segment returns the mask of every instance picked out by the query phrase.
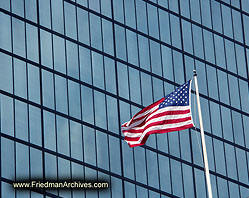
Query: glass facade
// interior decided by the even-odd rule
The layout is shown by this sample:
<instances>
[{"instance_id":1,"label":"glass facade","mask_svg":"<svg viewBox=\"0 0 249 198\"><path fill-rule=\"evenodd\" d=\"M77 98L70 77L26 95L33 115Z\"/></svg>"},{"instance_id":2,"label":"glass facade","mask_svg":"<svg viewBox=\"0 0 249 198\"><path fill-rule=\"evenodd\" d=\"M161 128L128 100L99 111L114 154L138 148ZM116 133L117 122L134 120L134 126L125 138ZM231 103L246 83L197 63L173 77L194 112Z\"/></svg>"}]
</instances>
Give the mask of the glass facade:
<instances>
[{"instance_id":1,"label":"glass facade","mask_svg":"<svg viewBox=\"0 0 249 198\"><path fill-rule=\"evenodd\" d=\"M249 198L249 93L248 89L249 77L248 69L249 55L249 0L62 0L0 0L0 151L1 197L31 198L52 197L79 198L77 197L93 198L112 197L141 198L194 197L203 198L207 197L202 155L200 149L200 131L196 112L194 95L192 95L192 108L196 129L150 136L145 146L129 148L121 133L121 124L130 119L136 112L173 91L179 85L192 78L193 69L197 69L201 102L213 193L213 197L222 198ZM14 180L34 178L47 179L92 179L104 179L112 184L108 190L90 191L60 190L33 191L14 190L11 185Z\"/></svg>"}]
</instances>

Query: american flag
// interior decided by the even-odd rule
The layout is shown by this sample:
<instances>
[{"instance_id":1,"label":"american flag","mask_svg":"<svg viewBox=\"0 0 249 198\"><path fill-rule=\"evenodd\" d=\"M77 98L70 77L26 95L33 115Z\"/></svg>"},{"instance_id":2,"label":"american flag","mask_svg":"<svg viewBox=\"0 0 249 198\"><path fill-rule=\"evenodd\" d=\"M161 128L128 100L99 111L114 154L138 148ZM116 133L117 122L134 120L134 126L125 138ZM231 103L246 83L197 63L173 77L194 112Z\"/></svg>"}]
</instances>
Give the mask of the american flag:
<instances>
[{"instance_id":1,"label":"american flag","mask_svg":"<svg viewBox=\"0 0 249 198\"><path fill-rule=\"evenodd\" d=\"M194 126L192 119L191 108L191 80L190 80L165 97L154 103L146 107L136 114L131 120L127 122L122 125L122 131L125 137L125 140L131 148L132 147L139 146L145 144L147 139L150 134L159 133L165 133L175 131L183 130Z\"/></svg>"}]
</instances>

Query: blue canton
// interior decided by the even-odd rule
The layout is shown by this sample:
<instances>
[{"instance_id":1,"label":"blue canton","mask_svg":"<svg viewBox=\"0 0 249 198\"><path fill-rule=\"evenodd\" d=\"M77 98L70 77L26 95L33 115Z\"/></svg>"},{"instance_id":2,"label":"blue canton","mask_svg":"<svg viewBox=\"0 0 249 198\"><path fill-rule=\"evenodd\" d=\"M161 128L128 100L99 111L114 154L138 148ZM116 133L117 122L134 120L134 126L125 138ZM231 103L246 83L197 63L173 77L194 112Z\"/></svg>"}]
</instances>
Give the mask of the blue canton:
<instances>
[{"instance_id":1,"label":"blue canton","mask_svg":"<svg viewBox=\"0 0 249 198\"><path fill-rule=\"evenodd\" d=\"M188 106L189 104L189 97L190 81L187 82L179 87L173 92L166 96L164 101L159 105L159 109L170 106Z\"/></svg>"}]
</instances>

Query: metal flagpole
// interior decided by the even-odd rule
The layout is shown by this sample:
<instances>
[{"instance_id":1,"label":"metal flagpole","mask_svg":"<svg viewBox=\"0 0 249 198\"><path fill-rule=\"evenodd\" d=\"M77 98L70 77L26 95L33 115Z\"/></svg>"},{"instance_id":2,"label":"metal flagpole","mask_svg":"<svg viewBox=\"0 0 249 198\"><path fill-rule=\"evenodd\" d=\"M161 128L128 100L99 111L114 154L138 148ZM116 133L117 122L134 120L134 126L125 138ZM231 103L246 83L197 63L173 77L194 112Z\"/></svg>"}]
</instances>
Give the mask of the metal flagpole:
<instances>
[{"instance_id":1,"label":"metal flagpole","mask_svg":"<svg viewBox=\"0 0 249 198\"><path fill-rule=\"evenodd\" d=\"M202 117L201 108L200 104L199 93L197 79L197 75L196 70L193 70L194 81L195 83L195 88L197 100L198 111L199 117L200 128L201 134L202 146L204 162L204 167L206 179L206 182L208 190L208 197L211 198L212 198L212 191L210 179L210 175L209 170L208 161L206 149L205 139L204 135L204 131Z\"/></svg>"}]
</instances>

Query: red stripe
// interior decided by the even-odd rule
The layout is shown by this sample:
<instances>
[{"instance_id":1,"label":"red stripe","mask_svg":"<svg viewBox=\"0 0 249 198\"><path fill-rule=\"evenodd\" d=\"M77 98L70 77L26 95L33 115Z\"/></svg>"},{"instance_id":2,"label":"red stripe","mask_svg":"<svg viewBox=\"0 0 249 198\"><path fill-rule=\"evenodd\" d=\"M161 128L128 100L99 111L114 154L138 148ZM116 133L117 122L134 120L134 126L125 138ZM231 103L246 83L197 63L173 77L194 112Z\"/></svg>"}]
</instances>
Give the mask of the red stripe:
<instances>
[{"instance_id":1,"label":"red stripe","mask_svg":"<svg viewBox=\"0 0 249 198\"><path fill-rule=\"evenodd\" d=\"M147 122L153 119L164 116L169 115L179 115L186 114L190 113L190 109L186 110L182 110L172 111L167 111L160 113L158 113L154 115L148 119L146 119L141 123L139 125L133 126L135 127L139 127L143 126Z\"/></svg>"},{"instance_id":2,"label":"red stripe","mask_svg":"<svg viewBox=\"0 0 249 198\"><path fill-rule=\"evenodd\" d=\"M153 126L163 125L170 124L178 123L187 121L191 120L191 119L190 115L189 117L177 119L164 120L151 123L147 125L144 129L140 129L136 130L136 129L123 130L122 132L125 133L123 132L136 133L141 133L145 131L147 129Z\"/></svg>"},{"instance_id":3,"label":"red stripe","mask_svg":"<svg viewBox=\"0 0 249 198\"><path fill-rule=\"evenodd\" d=\"M187 124L189 125L185 125L180 127L171 128L169 129L155 130L151 131L146 134L142 140L141 143L132 145L128 142L128 144L130 147L141 146L139 145L144 145L150 134L161 133L166 133L170 132L183 130L185 129L192 128L193 126L193 124ZM136 139L135 141L137 141Z\"/></svg>"},{"instance_id":4,"label":"red stripe","mask_svg":"<svg viewBox=\"0 0 249 198\"><path fill-rule=\"evenodd\" d=\"M144 121L139 124L133 127L141 127L147 122L152 119L167 115L171 115L184 114L190 113L190 109L187 110L183 110L171 111L167 111L160 113L158 113L149 118L150 119L145 119ZM134 123L132 122L131 122L130 125ZM152 112L158 111L156 110ZM151 112L150 116L152 114ZM148 114L147 118L149 116Z\"/></svg>"},{"instance_id":5,"label":"red stripe","mask_svg":"<svg viewBox=\"0 0 249 198\"><path fill-rule=\"evenodd\" d=\"M150 109L151 109L156 106L158 105L166 99L164 98L161 99L154 103L146 107L139 112L133 116L131 120L133 120L131 122L134 120L140 119L141 118L133 119L140 114L144 113L145 112ZM147 113L145 116L148 115Z\"/></svg>"}]
</instances>

